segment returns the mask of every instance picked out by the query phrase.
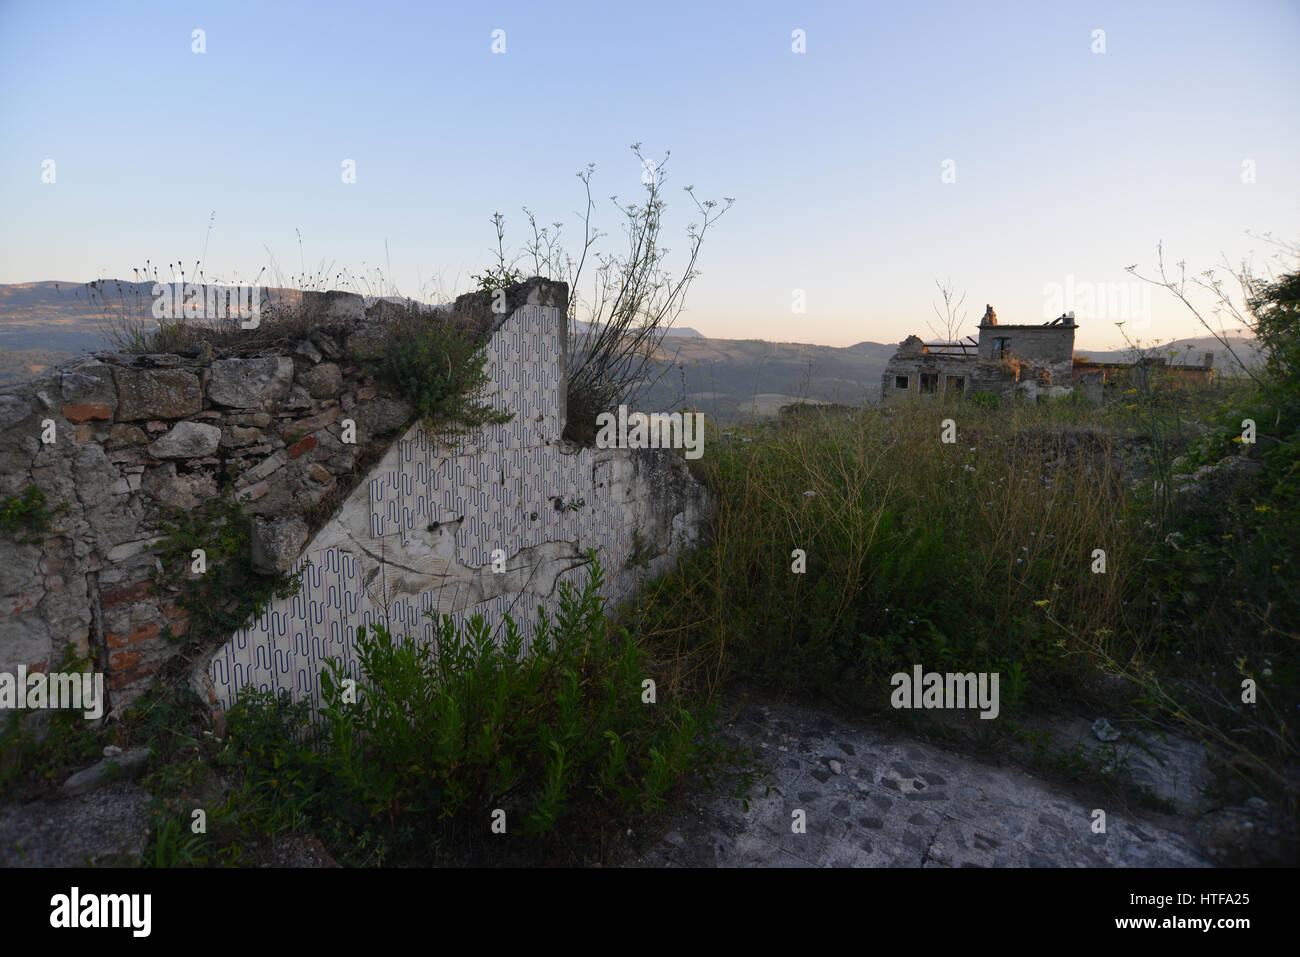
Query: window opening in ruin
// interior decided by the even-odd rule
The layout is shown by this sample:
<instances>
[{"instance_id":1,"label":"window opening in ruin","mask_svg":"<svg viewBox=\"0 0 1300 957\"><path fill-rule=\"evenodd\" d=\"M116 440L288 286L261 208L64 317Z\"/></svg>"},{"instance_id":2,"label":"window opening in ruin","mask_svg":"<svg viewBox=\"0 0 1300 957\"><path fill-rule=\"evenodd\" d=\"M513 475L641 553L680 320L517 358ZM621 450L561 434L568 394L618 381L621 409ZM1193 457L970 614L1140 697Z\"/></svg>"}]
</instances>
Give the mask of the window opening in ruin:
<instances>
[{"instance_id":1,"label":"window opening in ruin","mask_svg":"<svg viewBox=\"0 0 1300 957\"><path fill-rule=\"evenodd\" d=\"M946 394L953 395L963 395L965 390L965 376L949 375L946 379L945 390Z\"/></svg>"},{"instance_id":2,"label":"window opening in ruin","mask_svg":"<svg viewBox=\"0 0 1300 957\"><path fill-rule=\"evenodd\" d=\"M909 377L905 375L895 375L895 389L907 390L909 386Z\"/></svg>"},{"instance_id":3,"label":"window opening in ruin","mask_svg":"<svg viewBox=\"0 0 1300 957\"><path fill-rule=\"evenodd\" d=\"M933 393L937 392L938 380L938 373L923 373L920 374L920 392L924 394Z\"/></svg>"}]
</instances>

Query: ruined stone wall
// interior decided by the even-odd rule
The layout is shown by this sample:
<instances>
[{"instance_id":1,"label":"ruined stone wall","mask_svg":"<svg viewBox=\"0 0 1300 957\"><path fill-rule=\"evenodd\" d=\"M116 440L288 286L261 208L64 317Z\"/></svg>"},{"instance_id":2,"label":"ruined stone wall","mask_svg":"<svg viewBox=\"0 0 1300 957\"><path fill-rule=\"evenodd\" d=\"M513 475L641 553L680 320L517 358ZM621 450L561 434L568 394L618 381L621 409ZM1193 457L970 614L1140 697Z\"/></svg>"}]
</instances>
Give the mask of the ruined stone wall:
<instances>
[{"instance_id":1,"label":"ruined stone wall","mask_svg":"<svg viewBox=\"0 0 1300 957\"><path fill-rule=\"evenodd\" d=\"M978 350L971 356L928 353L920 337L910 335L885 367L881 383L882 400L887 403L925 394L920 391L920 377L922 373L937 374L939 379L935 396L945 396L948 375L965 377L965 395L986 390L1007 399L1020 395L1031 399L1041 395L1058 396L1072 391L1074 375L1073 362L1074 324L1005 326L987 322L981 324ZM1007 354L1002 357L995 357L996 342L999 338L1007 340ZM900 391L895 385L896 375L909 375L908 389Z\"/></svg>"},{"instance_id":2,"label":"ruined stone wall","mask_svg":"<svg viewBox=\"0 0 1300 957\"><path fill-rule=\"evenodd\" d=\"M164 525L216 496L223 481L230 481L253 525L258 561L274 564L276 552L305 542L305 514L353 476L357 461L407 421L408 405L378 392L348 355L347 335L322 330L280 354L213 360L209 349L190 356L101 354L82 358L0 394L0 497L16 495L34 484L57 510L49 533L0 535L0 670L53 670L70 649L80 657L93 657L105 673L113 706L125 705L143 693L164 661L174 654L188 627L186 616L168 595L155 592L154 579ZM357 438L349 444L341 439L342 420L352 421Z\"/></svg>"},{"instance_id":3,"label":"ruined stone wall","mask_svg":"<svg viewBox=\"0 0 1300 957\"><path fill-rule=\"evenodd\" d=\"M888 362L882 376L882 399L886 402L898 401L911 396L921 396L921 373L934 374L938 376L936 391L931 395L942 398L948 389L948 376L958 376L965 380L964 393L968 394L978 387L973 381L979 373L974 355L968 357L927 353L909 357L901 357L897 355ZM895 377L899 375L908 375L908 388L904 390L896 388Z\"/></svg>"},{"instance_id":4,"label":"ruined stone wall","mask_svg":"<svg viewBox=\"0 0 1300 957\"><path fill-rule=\"evenodd\" d=\"M981 363L998 364L998 359L995 354L995 338L1009 339L1009 355L1022 366L1012 376L1013 388L1022 391L1032 398L1040 394L1058 395L1069 391L1073 372L1073 350L1076 327L1072 322L1054 325L1012 326L980 325L979 356ZM995 377L989 365L990 388L997 390L992 381Z\"/></svg>"},{"instance_id":5,"label":"ruined stone wall","mask_svg":"<svg viewBox=\"0 0 1300 957\"><path fill-rule=\"evenodd\" d=\"M1015 355L1037 363L1058 363L1063 361L1068 365L1072 360L1076 325L1062 323L1057 325L981 325L979 339L979 357L984 360L994 360L994 339L1005 338L1010 340L1010 349Z\"/></svg>"},{"instance_id":6,"label":"ruined stone wall","mask_svg":"<svg viewBox=\"0 0 1300 957\"><path fill-rule=\"evenodd\" d=\"M512 289L506 314L493 316L473 296L460 318L488 337L493 403L515 414L509 425L492 426L449 449L408 423L411 409L366 376L359 360L382 341L383 304L362 314L359 297L331 293L321 297L322 327L267 354L216 359L201 347L186 355L91 355L0 393L0 499L35 485L58 511L48 531L0 533L0 671L55 670L68 651L93 659L106 676L110 708L124 707L149 688L161 666L178 654L189 624L183 611L154 585L165 524L217 496L223 481L230 481L254 532L249 564L264 572L306 569L299 594L271 606L221 648L203 655L191 681L217 705L228 704L245 682L310 692L319 650L387 611L395 625L415 621L415 606L498 617L507 609L523 618L554 599L555 580L579 578L588 545L602 550L609 597L622 597L642 575L664 568L667 554L693 538L704 507L702 491L673 457L573 449L563 444L565 286L535 282ZM649 568L623 568L638 535L657 559ZM506 552L508 573L484 577L493 548Z\"/></svg>"},{"instance_id":7,"label":"ruined stone wall","mask_svg":"<svg viewBox=\"0 0 1300 957\"><path fill-rule=\"evenodd\" d=\"M351 675L359 677L354 649L357 626L384 621L394 633L432 639L438 613L448 613L460 623L480 614L499 635L508 614L530 640L541 608L554 613L562 581L579 587L587 577L588 549L595 549L605 574L604 597L615 602L628 597L639 582L664 572L677 551L695 541L707 509L704 491L690 476L683 459L669 452L581 449L562 439L563 360L566 335L565 311L561 305L528 304L517 309L490 341L487 354L494 402L515 414L510 424L490 427L452 445L441 443L417 423L402 436L302 553L303 588L295 597L276 601L195 669L195 687L216 707L228 707L241 687L290 691L295 698L317 700L319 672L327 658L341 658Z\"/></svg>"}]
</instances>

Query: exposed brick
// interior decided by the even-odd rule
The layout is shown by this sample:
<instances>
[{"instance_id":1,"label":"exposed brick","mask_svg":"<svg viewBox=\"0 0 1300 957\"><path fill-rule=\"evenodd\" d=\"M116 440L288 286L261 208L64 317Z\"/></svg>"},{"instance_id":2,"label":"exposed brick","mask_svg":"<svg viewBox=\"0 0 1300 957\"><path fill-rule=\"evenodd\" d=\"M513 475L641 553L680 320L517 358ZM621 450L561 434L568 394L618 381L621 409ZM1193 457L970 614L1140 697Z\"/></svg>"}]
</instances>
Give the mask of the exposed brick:
<instances>
[{"instance_id":1,"label":"exposed brick","mask_svg":"<svg viewBox=\"0 0 1300 957\"><path fill-rule=\"evenodd\" d=\"M101 403L91 404L70 404L63 407L62 414L65 419L72 423L79 423L94 419L99 420L111 420L113 411L109 405Z\"/></svg>"},{"instance_id":2,"label":"exposed brick","mask_svg":"<svg viewBox=\"0 0 1300 957\"><path fill-rule=\"evenodd\" d=\"M101 593L101 606L108 607L130 601L134 601L149 594L152 588L152 582L145 581L108 590Z\"/></svg>"},{"instance_id":3,"label":"exposed brick","mask_svg":"<svg viewBox=\"0 0 1300 957\"><path fill-rule=\"evenodd\" d=\"M318 464L313 463L311 467L311 475L316 481L323 484L327 484L333 481L333 476L329 471Z\"/></svg>"},{"instance_id":4,"label":"exposed brick","mask_svg":"<svg viewBox=\"0 0 1300 957\"><path fill-rule=\"evenodd\" d=\"M145 659L142 651L116 651L109 654L109 668L116 674L122 672L140 663Z\"/></svg>"},{"instance_id":5,"label":"exposed brick","mask_svg":"<svg viewBox=\"0 0 1300 957\"><path fill-rule=\"evenodd\" d=\"M293 445L288 449L290 459L295 459L314 448L318 443L317 438L313 435L309 435Z\"/></svg>"},{"instance_id":6,"label":"exposed brick","mask_svg":"<svg viewBox=\"0 0 1300 957\"><path fill-rule=\"evenodd\" d=\"M111 649L119 649L158 637L161 631L160 626L154 622L137 626L132 631L124 633L116 632L106 632L105 637L106 645Z\"/></svg>"},{"instance_id":7,"label":"exposed brick","mask_svg":"<svg viewBox=\"0 0 1300 957\"><path fill-rule=\"evenodd\" d=\"M174 621L180 618L188 617L188 613L178 605L173 603L169 603L162 606L161 611L164 618L168 621Z\"/></svg>"},{"instance_id":8,"label":"exposed brick","mask_svg":"<svg viewBox=\"0 0 1300 957\"><path fill-rule=\"evenodd\" d=\"M114 691L133 685L151 678L156 674L160 666L159 662L145 662L120 670L115 669L109 678L109 685Z\"/></svg>"}]
</instances>

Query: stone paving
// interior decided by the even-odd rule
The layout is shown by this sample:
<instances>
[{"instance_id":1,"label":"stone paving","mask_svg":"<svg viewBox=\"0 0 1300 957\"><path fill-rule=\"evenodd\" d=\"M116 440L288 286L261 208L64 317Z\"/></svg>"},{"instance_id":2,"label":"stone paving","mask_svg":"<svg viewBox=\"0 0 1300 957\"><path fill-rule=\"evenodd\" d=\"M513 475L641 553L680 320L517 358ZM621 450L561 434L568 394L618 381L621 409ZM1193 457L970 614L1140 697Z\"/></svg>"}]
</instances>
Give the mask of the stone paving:
<instances>
[{"instance_id":1,"label":"stone paving","mask_svg":"<svg viewBox=\"0 0 1300 957\"><path fill-rule=\"evenodd\" d=\"M72 797L0 807L0 867L74 867L137 862L144 851L150 828L150 795L135 784L120 782Z\"/></svg>"},{"instance_id":2,"label":"stone paving","mask_svg":"<svg viewBox=\"0 0 1300 957\"><path fill-rule=\"evenodd\" d=\"M660 840L630 863L639 866L902 867L1210 867L1204 853L1185 836L1106 807L1105 833L1093 833L1093 809L1017 767L996 766L834 717L788 706L744 707L728 729L746 744L757 747L772 772L766 780L782 792L765 796L762 783L753 790L747 812L733 796L694 793ZM794 833L797 810L806 816L806 833Z\"/></svg>"}]
</instances>

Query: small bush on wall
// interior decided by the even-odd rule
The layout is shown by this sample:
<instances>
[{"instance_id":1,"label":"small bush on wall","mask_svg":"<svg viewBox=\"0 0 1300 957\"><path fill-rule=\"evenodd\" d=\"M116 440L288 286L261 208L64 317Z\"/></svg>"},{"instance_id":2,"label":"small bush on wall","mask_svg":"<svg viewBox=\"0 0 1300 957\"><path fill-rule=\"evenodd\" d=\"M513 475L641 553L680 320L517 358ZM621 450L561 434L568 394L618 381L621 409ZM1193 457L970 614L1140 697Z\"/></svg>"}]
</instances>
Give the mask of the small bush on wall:
<instances>
[{"instance_id":1,"label":"small bush on wall","mask_svg":"<svg viewBox=\"0 0 1300 957\"><path fill-rule=\"evenodd\" d=\"M378 358L370 360L375 375L414 407L414 412L431 430L446 435L464 434L488 424L504 424L512 418L511 413L495 408L481 393L491 380L486 370L486 343L479 342L470 335L437 319L413 311L392 322L384 348Z\"/></svg>"}]
</instances>

